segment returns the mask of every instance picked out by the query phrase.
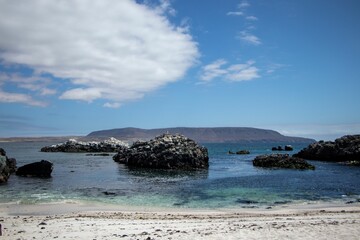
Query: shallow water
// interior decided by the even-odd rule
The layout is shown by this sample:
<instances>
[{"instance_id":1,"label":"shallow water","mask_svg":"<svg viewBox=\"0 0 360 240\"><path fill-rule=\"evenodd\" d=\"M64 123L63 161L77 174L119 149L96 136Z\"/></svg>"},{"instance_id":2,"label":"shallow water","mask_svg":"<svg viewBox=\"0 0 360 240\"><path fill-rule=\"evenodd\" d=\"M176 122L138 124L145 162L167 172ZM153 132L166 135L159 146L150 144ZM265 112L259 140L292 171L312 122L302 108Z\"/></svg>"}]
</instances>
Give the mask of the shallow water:
<instances>
[{"instance_id":1,"label":"shallow water","mask_svg":"<svg viewBox=\"0 0 360 240\"><path fill-rule=\"evenodd\" d=\"M44 159L54 162L54 170L50 179L25 178L12 175L7 184L0 185L0 202L16 202L28 204L64 201L91 201L124 205L166 207L205 208L264 207L289 203L296 203L331 202L336 201L343 202L360 201L360 168L347 166L341 164L310 161L316 167L316 171L280 170L264 169L253 167L252 162L255 156L260 154L271 153L271 147L279 144L268 145L264 144L204 144L209 149L210 165L209 170L195 171L187 171L136 169L130 169L113 161L111 156L88 156L84 153L44 153L39 151L41 147L53 144L48 142L23 143L1 143L0 147L5 149L8 157L15 157L19 166ZM228 150L235 151L247 148L252 153L248 155L227 155ZM296 145L292 155L306 145Z\"/></svg>"}]
</instances>

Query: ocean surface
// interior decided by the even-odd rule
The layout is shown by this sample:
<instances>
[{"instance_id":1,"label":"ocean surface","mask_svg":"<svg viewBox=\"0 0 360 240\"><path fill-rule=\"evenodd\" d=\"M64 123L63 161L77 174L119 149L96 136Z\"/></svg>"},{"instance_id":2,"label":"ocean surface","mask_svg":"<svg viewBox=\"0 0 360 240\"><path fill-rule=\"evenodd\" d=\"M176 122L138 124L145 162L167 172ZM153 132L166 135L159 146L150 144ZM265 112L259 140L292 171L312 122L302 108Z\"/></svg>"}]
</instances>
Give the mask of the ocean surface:
<instances>
[{"instance_id":1,"label":"ocean surface","mask_svg":"<svg viewBox=\"0 0 360 240\"><path fill-rule=\"evenodd\" d=\"M16 158L18 166L44 159L53 162L54 170L50 179L27 178L12 175L9 179L8 183L0 185L0 203L13 202L24 204L31 204L55 202L75 202L82 201L137 206L188 208L263 208L286 204L301 204L325 202L332 202L351 203L360 201L360 168L340 164L315 161L308 161L316 167L315 171L261 169L253 166L251 161L258 155L272 153L271 148L280 144L202 144L209 149L210 166L209 170L183 172L179 171L139 169L131 169L112 160L112 156L88 156L84 153L50 153L40 152L41 147L53 144L53 142L25 142L21 143L0 143L0 147L5 149L7 156ZM228 150L236 151L246 149L252 153L248 155L227 155ZM294 149L290 154L296 153L307 145L293 145Z\"/></svg>"}]
</instances>

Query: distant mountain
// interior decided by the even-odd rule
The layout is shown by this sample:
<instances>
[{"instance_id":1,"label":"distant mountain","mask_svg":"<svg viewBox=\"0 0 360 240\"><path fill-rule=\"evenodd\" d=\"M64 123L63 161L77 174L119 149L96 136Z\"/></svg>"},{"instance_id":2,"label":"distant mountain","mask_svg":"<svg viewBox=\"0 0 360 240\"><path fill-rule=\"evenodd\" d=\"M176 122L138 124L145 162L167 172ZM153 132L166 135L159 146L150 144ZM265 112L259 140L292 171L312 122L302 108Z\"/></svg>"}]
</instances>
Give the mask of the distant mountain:
<instances>
[{"instance_id":1,"label":"distant mountain","mask_svg":"<svg viewBox=\"0 0 360 240\"><path fill-rule=\"evenodd\" d=\"M106 130L96 131L92 132L85 137L90 138L99 138L114 137L123 140L133 141L138 139L143 140L147 140L164 133L169 133L174 134L179 133L196 141L202 143L221 143L225 142L232 143L258 142L281 143L308 143L315 142L315 140L306 138L285 136L275 131L262 129L243 127L227 127L205 128L195 128L180 127L176 128L147 129L133 128L123 128Z\"/></svg>"}]
</instances>

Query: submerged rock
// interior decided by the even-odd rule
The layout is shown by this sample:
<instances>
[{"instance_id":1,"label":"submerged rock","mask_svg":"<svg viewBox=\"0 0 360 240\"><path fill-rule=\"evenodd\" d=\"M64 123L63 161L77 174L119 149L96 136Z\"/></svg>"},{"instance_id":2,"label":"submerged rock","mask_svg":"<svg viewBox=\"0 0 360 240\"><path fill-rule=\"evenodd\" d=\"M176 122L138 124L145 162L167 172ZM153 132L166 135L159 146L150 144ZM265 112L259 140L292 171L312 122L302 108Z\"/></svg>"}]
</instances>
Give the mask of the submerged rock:
<instances>
[{"instance_id":1,"label":"submerged rock","mask_svg":"<svg viewBox=\"0 0 360 240\"><path fill-rule=\"evenodd\" d=\"M13 158L8 158L4 149L0 148L0 183L8 182L6 181L9 179L10 175L16 171L16 160Z\"/></svg>"},{"instance_id":2,"label":"submerged rock","mask_svg":"<svg viewBox=\"0 0 360 240\"><path fill-rule=\"evenodd\" d=\"M113 157L114 161L125 164L129 166L149 168L168 169L182 169L186 170L195 169L201 169L208 168L209 165L208 160L208 152L206 148L198 145L192 140L181 135L164 134L149 141L143 142L136 142L129 148L123 148Z\"/></svg>"},{"instance_id":3,"label":"submerged rock","mask_svg":"<svg viewBox=\"0 0 360 240\"><path fill-rule=\"evenodd\" d=\"M74 139L70 139L64 143L56 144L57 145L48 146L41 148L42 153L43 152L79 152L77 153L86 152L116 152L120 150L120 149L124 147L128 147L128 144L115 138L108 138L110 139L104 141L98 142L86 142L78 141Z\"/></svg>"},{"instance_id":4,"label":"submerged rock","mask_svg":"<svg viewBox=\"0 0 360 240\"><path fill-rule=\"evenodd\" d=\"M51 178L51 174L53 169L53 165L51 162L44 160L39 161L41 162L36 162L28 164L18 168L17 172L16 170L16 175L20 176L29 177Z\"/></svg>"},{"instance_id":5,"label":"submerged rock","mask_svg":"<svg viewBox=\"0 0 360 240\"><path fill-rule=\"evenodd\" d=\"M242 155L250 154L250 151L246 150L240 150L236 152L233 152L229 150L228 153L228 154L233 155L233 154Z\"/></svg>"},{"instance_id":6,"label":"submerged rock","mask_svg":"<svg viewBox=\"0 0 360 240\"><path fill-rule=\"evenodd\" d=\"M256 157L253 161L253 165L257 167L274 168L282 168L297 169L306 170L304 169L314 170L315 168L314 166L308 163L303 159L289 156L289 154L272 154L268 155L261 155Z\"/></svg>"},{"instance_id":7,"label":"submerged rock","mask_svg":"<svg viewBox=\"0 0 360 240\"><path fill-rule=\"evenodd\" d=\"M356 161L360 161L360 135L347 135L332 141L322 141L316 142L303 149L298 153L293 156L300 157L306 159L328 161L337 162Z\"/></svg>"},{"instance_id":8,"label":"submerged rock","mask_svg":"<svg viewBox=\"0 0 360 240\"><path fill-rule=\"evenodd\" d=\"M237 151L236 154L241 155L251 154L250 153L250 151L246 150L239 150L241 151Z\"/></svg>"}]
</instances>

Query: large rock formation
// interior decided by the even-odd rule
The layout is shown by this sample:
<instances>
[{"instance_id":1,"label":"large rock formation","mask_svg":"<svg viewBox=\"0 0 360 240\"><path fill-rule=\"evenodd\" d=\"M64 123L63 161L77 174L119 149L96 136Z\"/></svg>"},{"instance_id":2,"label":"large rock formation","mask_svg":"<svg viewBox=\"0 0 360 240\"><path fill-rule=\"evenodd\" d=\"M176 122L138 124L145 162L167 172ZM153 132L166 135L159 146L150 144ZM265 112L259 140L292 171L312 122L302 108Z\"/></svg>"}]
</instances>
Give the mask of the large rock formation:
<instances>
[{"instance_id":1,"label":"large rock formation","mask_svg":"<svg viewBox=\"0 0 360 240\"><path fill-rule=\"evenodd\" d=\"M293 156L295 156L307 159L316 160L330 161L335 162L356 161L360 161L360 135L348 135L337 139L334 141L321 141L311 144L306 148L303 149L298 153Z\"/></svg>"},{"instance_id":2,"label":"large rock formation","mask_svg":"<svg viewBox=\"0 0 360 240\"><path fill-rule=\"evenodd\" d=\"M208 152L206 148L198 145L192 140L181 135L176 135L164 134L149 141L141 142L136 142L129 148L123 148L113 157L114 161L125 164L129 166L149 168L170 169L182 169L186 170L195 169L201 169L208 168L209 165L208 160Z\"/></svg>"},{"instance_id":3,"label":"large rock formation","mask_svg":"<svg viewBox=\"0 0 360 240\"><path fill-rule=\"evenodd\" d=\"M308 163L303 159L289 156L289 154L272 154L268 155L261 155L256 157L253 161L253 165L257 167L272 168L280 168L299 169L303 170L307 169L314 170L315 168L314 166Z\"/></svg>"},{"instance_id":4,"label":"large rock formation","mask_svg":"<svg viewBox=\"0 0 360 240\"><path fill-rule=\"evenodd\" d=\"M51 176L51 174L53 169L53 165L51 162L44 160L39 161L41 162L36 162L24 165L24 166L18 168L17 172L16 170L16 175L21 176L27 177L31 177L50 178Z\"/></svg>"},{"instance_id":5,"label":"large rock formation","mask_svg":"<svg viewBox=\"0 0 360 240\"><path fill-rule=\"evenodd\" d=\"M116 152L118 151L125 146L128 146L128 144L122 141L118 140L114 138L108 138L110 139L104 141L98 142L86 142L78 141L74 139L71 139L63 143L58 144L41 148L42 153L43 152L80 152L78 153L85 152Z\"/></svg>"},{"instance_id":6,"label":"large rock formation","mask_svg":"<svg viewBox=\"0 0 360 240\"><path fill-rule=\"evenodd\" d=\"M4 149L0 148L0 183L2 183L7 182L7 181L10 176L10 174L16 171L16 160L13 158L8 158Z\"/></svg>"}]
</instances>

